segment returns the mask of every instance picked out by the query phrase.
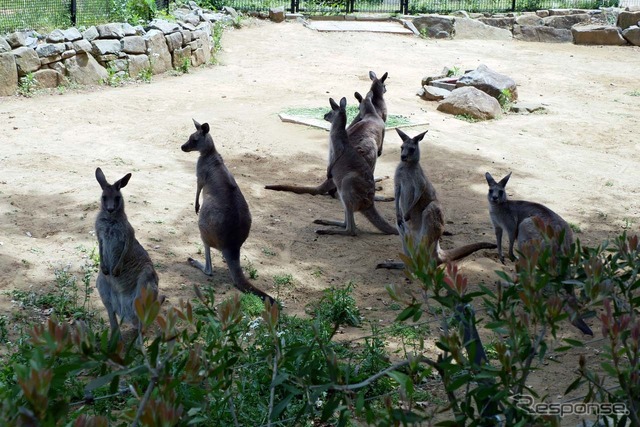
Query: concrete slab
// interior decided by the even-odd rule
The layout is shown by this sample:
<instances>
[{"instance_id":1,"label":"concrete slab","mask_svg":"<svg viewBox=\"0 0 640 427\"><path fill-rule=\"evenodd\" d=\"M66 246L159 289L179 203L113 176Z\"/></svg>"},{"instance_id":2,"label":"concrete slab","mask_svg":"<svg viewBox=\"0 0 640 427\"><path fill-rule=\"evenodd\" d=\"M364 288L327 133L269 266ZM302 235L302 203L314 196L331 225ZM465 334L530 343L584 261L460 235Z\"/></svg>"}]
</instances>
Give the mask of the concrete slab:
<instances>
[{"instance_id":1,"label":"concrete slab","mask_svg":"<svg viewBox=\"0 0 640 427\"><path fill-rule=\"evenodd\" d=\"M341 31L362 32L376 32L402 34L414 35L412 31L403 27L401 23L395 22L354 21L315 21L311 20L307 26L308 28L323 32Z\"/></svg>"}]
</instances>

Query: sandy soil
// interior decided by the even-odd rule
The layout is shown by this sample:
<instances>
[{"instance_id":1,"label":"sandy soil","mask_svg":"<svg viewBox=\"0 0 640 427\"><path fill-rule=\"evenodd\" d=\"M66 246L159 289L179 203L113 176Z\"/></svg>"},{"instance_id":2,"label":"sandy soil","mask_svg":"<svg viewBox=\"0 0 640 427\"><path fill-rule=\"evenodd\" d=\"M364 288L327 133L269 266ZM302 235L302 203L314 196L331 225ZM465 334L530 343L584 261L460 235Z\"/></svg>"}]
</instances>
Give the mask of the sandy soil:
<instances>
[{"instance_id":1,"label":"sandy soil","mask_svg":"<svg viewBox=\"0 0 640 427\"><path fill-rule=\"evenodd\" d=\"M319 183L325 172L329 136L325 131L280 122L276 114L288 107L314 107L328 105L328 96L339 98L369 88L368 71L389 72L386 96L389 112L428 121L429 132L422 145L422 164L439 192L451 234L442 244L446 248L473 241L494 239L486 201L485 171L499 177L513 170L509 196L545 203L583 231L577 237L592 246L629 228L637 232L640 221L638 124L640 117L640 98L628 94L639 90L640 48L485 41L432 41L408 36L365 33L316 33L296 23L251 22L244 30L225 32L219 66L194 70L185 76L156 76L151 84L77 91L26 98L0 98L0 289L46 289L53 284L53 268L69 262L76 272L83 263L80 247L92 248L95 243L93 228L100 192L93 173L99 165L111 182L132 171L133 177L124 191L129 219L156 264L162 290L172 302L193 297L192 284L212 283L223 297L235 291L219 254L214 255L215 276L209 280L186 263L187 256L202 257L194 207L196 155L178 149L193 130L191 119L209 123L218 148L246 196L253 215L252 233L243 248L243 263L251 262L260 274L255 285L274 294L273 275L292 274L295 285L279 291L288 312L302 314L305 304L317 301L327 287L354 281L357 301L367 319L388 324L398 312L389 309L390 300L383 286L404 281L402 273L374 270L375 262L394 257L401 250L398 237L381 235L361 216L355 217L362 234L356 237L316 236L314 218L342 219L341 204L330 198L270 192L263 185L282 182ZM549 114L513 115L485 123L468 123L436 111L436 105L414 96L423 76L453 65L468 70L482 63L517 80L520 101L544 104ZM557 401L573 378L578 352L558 356L563 363L548 365L531 380ZM470 257L461 264L474 283L493 283L495 270L503 268L494 252L485 250ZM392 175L399 158L400 138L390 131L375 175ZM0 314L15 310L5 294L0 295ZM386 218L393 219L393 203L382 203L377 206ZM581 349L593 364L599 343ZM392 181L385 181L383 194L393 194ZM426 127L405 129L411 136ZM565 336L577 336L567 324Z\"/></svg>"}]
</instances>

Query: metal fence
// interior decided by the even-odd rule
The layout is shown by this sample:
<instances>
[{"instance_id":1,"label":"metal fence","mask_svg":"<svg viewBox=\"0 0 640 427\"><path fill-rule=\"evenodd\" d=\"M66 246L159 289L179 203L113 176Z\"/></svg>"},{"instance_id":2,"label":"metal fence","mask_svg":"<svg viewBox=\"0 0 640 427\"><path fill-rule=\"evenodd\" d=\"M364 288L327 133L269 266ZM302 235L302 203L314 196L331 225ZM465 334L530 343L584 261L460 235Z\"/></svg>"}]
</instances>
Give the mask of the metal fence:
<instances>
[{"instance_id":1,"label":"metal fence","mask_svg":"<svg viewBox=\"0 0 640 427\"><path fill-rule=\"evenodd\" d=\"M217 7L230 6L240 11L266 11L274 7L284 7L286 11L313 14L374 13L405 14L428 13L448 13L459 10L471 12L493 12L522 11L557 8L590 9L615 6L622 0L200 0L200 5ZM114 21L119 22L127 20L126 14L132 11L127 8L128 0L0 0L0 34L20 29L35 29L43 31L74 26L86 26ZM174 0L156 0L157 9L167 9Z\"/></svg>"}]
</instances>

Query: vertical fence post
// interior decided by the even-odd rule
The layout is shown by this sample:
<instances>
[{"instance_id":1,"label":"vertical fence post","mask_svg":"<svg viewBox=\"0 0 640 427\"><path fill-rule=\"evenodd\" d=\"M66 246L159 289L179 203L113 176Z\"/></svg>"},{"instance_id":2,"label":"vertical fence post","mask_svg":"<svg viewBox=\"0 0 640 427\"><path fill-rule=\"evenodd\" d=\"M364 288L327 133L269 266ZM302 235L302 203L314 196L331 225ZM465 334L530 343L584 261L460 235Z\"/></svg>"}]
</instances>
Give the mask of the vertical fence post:
<instances>
[{"instance_id":1,"label":"vertical fence post","mask_svg":"<svg viewBox=\"0 0 640 427\"><path fill-rule=\"evenodd\" d=\"M77 4L76 0L71 0L70 5L70 18L72 26L76 26L77 22Z\"/></svg>"},{"instance_id":2,"label":"vertical fence post","mask_svg":"<svg viewBox=\"0 0 640 427\"><path fill-rule=\"evenodd\" d=\"M512 6L511 11L514 12L516 11L516 0L512 0Z\"/></svg>"},{"instance_id":3,"label":"vertical fence post","mask_svg":"<svg viewBox=\"0 0 640 427\"><path fill-rule=\"evenodd\" d=\"M291 13L297 13L296 6L296 0L291 0L291 4L290 7Z\"/></svg>"}]
</instances>

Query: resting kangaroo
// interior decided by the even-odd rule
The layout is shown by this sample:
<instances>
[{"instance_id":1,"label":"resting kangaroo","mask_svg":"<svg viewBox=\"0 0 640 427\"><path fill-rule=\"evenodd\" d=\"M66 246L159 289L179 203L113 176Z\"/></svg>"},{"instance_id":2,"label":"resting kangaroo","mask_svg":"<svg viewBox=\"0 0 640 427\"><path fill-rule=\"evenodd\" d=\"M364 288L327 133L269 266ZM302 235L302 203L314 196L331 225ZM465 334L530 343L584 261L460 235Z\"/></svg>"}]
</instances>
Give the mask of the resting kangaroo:
<instances>
[{"instance_id":1,"label":"resting kangaroo","mask_svg":"<svg viewBox=\"0 0 640 427\"><path fill-rule=\"evenodd\" d=\"M273 305L274 299L251 284L244 275L240 263L240 249L249 234L251 226L251 215L246 201L234 178L225 165L221 156L215 148L208 123L200 124L194 120L196 130L180 148L185 152L198 151L200 155L196 166L197 186L195 204L195 211L199 216L199 228L204 247L205 257L205 265L189 257L187 262L201 270L207 275L212 275L211 248L220 250L227 264L235 286L243 292L250 292L264 299L268 299ZM203 191L202 208L199 200Z\"/></svg>"},{"instance_id":2,"label":"resting kangaroo","mask_svg":"<svg viewBox=\"0 0 640 427\"><path fill-rule=\"evenodd\" d=\"M536 218L541 220L543 224L550 226L557 233L564 233L563 241L559 248L565 251L568 250L573 242L573 237L571 229L567 222L555 212L543 205L534 202L515 200L508 200L505 188L510 176L511 172L497 183L488 171L485 175L489 187L488 196L490 217L493 223L496 236L498 253L500 261L504 264L504 256L502 250L502 233L506 230L509 241L509 256L511 260L515 259L513 249L516 239L518 243L518 248L521 252L524 246L537 240L542 242L542 234L536 223ZM564 310L570 314L572 324L586 334L593 335L591 329L578 315L578 304L573 291L573 287L568 285L566 289L567 295L564 301Z\"/></svg>"},{"instance_id":3,"label":"resting kangaroo","mask_svg":"<svg viewBox=\"0 0 640 427\"><path fill-rule=\"evenodd\" d=\"M365 159L352 144L349 136L345 128L346 124L346 98L342 98L339 106L330 98L331 111L325 115L325 119L331 122L330 139L331 145L329 165L327 171L327 177L332 179L345 210L345 222L318 220L313 223L328 225L334 225L344 228L339 230L327 229L322 229L315 231L319 234L327 234L356 235L356 229L354 217L354 212L361 212L375 226L385 234L398 234L396 230L379 214L374 205L375 184L372 171Z\"/></svg>"},{"instance_id":4,"label":"resting kangaroo","mask_svg":"<svg viewBox=\"0 0 640 427\"><path fill-rule=\"evenodd\" d=\"M402 241L404 254L408 255L420 245L432 249L431 257L436 259L438 264L454 261L465 257L478 250L496 248L495 244L484 242L474 243L450 250L443 250L440 246L440 239L444 232L444 217L435 189L425 174L420 164L420 154L419 143L425 135L426 131L412 138L399 129L396 129L403 142L401 148L401 161L397 167L394 178L395 184L395 197L397 226ZM377 264L377 268L385 268L402 269L405 265L401 262L385 262ZM415 247L409 248L408 235Z\"/></svg>"},{"instance_id":5,"label":"resting kangaroo","mask_svg":"<svg viewBox=\"0 0 640 427\"><path fill-rule=\"evenodd\" d=\"M372 118L372 109L376 112L378 117L382 120L382 129L375 142L377 156L381 155L382 151L385 128L384 124L387 118L387 109L383 94L387 91L384 82L389 74L385 72L379 80L373 71L369 71L369 76L372 81L371 87L365 98L370 100L363 104L363 97L356 91L354 95L360 103L360 107L359 112L347 129L352 144L363 144L362 135L370 125L356 125L361 121L368 117L368 122L375 121L375 127L380 126L379 122ZM333 196L337 192L332 180L326 179L324 182L317 186L275 185L266 185L265 189L280 191L286 191L298 194L324 195L328 194ZM376 156L367 155L367 160L373 170L375 168ZM368 144L364 150L366 153L370 153ZM386 201L391 199L380 198L376 200Z\"/></svg>"},{"instance_id":6,"label":"resting kangaroo","mask_svg":"<svg viewBox=\"0 0 640 427\"><path fill-rule=\"evenodd\" d=\"M112 335L120 330L116 315L122 320L130 321L136 328L140 328L139 320L135 311L134 302L140 295L142 288L146 288L157 297L158 291L158 276L154 269L152 262L148 254L135 237L135 233L125 214L124 205L121 189L126 186L131 176L130 172L112 185L108 183L101 169L97 168L95 174L96 178L102 189L101 208L96 219L95 228L99 246L100 264L96 284L103 303L107 309Z\"/></svg>"}]
</instances>

